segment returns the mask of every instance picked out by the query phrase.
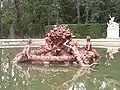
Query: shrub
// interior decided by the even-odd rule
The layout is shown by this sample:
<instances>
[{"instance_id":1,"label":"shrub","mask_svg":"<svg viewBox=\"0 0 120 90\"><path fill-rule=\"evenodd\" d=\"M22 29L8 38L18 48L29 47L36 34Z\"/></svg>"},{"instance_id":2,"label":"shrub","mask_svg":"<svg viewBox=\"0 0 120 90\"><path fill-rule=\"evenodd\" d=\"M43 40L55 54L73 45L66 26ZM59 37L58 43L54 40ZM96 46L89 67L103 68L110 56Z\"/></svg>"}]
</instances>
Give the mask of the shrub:
<instances>
[{"instance_id":1,"label":"shrub","mask_svg":"<svg viewBox=\"0 0 120 90\"><path fill-rule=\"evenodd\" d=\"M106 24L101 24L95 23L97 24L90 23L92 24L68 24L68 26L72 32L76 39L77 38L84 38L88 35L92 38L105 38L106 36L107 28ZM46 34L52 27L52 25L48 25L50 26L46 26Z\"/></svg>"}]
</instances>

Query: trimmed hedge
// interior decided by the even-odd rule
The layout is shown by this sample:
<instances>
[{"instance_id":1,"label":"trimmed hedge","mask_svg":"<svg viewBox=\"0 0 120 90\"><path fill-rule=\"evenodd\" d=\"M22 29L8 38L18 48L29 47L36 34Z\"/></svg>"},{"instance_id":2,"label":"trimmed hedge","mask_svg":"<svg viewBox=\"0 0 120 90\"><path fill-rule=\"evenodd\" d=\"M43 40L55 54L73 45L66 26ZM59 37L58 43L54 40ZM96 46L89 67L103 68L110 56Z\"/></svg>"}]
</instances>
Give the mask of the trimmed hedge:
<instances>
[{"instance_id":1,"label":"trimmed hedge","mask_svg":"<svg viewBox=\"0 0 120 90\"><path fill-rule=\"evenodd\" d=\"M84 38L88 35L92 38L106 38L107 28L106 24L100 24L96 23L98 24L68 24L68 26L72 32L76 39L77 38ZM46 33L53 27L51 24L50 26L46 26Z\"/></svg>"}]
</instances>

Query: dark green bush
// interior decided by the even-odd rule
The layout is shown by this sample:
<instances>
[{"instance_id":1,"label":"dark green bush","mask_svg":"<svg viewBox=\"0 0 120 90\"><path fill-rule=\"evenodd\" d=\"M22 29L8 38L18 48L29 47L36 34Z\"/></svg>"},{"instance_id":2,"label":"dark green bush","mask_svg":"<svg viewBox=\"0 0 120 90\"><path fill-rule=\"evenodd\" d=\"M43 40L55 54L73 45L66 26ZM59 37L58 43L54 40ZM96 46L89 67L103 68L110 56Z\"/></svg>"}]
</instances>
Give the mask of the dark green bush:
<instances>
[{"instance_id":1,"label":"dark green bush","mask_svg":"<svg viewBox=\"0 0 120 90\"><path fill-rule=\"evenodd\" d=\"M97 24L99 23L93 24L94 23L90 24L68 24L69 27L76 39L77 38L84 38L88 35L92 38L105 38L106 36L107 28L106 24ZM46 26L46 34L52 27L52 25L48 26Z\"/></svg>"}]
</instances>

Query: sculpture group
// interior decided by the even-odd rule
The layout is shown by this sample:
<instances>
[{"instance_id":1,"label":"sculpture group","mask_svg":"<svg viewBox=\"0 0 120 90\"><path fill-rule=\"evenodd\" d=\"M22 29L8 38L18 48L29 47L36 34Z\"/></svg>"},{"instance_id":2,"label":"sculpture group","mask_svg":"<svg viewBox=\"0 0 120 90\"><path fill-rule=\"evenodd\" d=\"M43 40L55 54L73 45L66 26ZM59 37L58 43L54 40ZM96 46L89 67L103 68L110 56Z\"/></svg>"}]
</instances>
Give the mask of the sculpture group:
<instances>
[{"instance_id":1,"label":"sculpture group","mask_svg":"<svg viewBox=\"0 0 120 90\"><path fill-rule=\"evenodd\" d=\"M119 24L118 23L114 21L115 17L111 17L109 14L110 19L108 23L107 24L108 28L107 26L107 39L116 39L120 38L120 34L119 36L120 32L119 29L120 31Z\"/></svg>"},{"instance_id":2,"label":"sculpture group","mask_svg":"<svg viewBox=\"0 0 120 90\"><path fill-rule=\"evenodd\" d=\"M90 66L94 64L92 63L97 63L98 61L99 56L98 52L94 49L93 50L92 45L90 41L91 38L88 36L87 35L86 41L86 45L84 47L80 48L78 46L76 41L72 40L72 34L68 26L64 24L61 25L54 25L52 29L46 34L45 39L45 44L41 46L35 50L31 50L31 48L30 46L32 42L32 41L30 38L27 44L24 48L23 51L17 54L13 61L16 62L32 61L51 62L65 62L63 61L72 62L70 63L75 62L81 66Z\"/></svg>"}]
</instances>

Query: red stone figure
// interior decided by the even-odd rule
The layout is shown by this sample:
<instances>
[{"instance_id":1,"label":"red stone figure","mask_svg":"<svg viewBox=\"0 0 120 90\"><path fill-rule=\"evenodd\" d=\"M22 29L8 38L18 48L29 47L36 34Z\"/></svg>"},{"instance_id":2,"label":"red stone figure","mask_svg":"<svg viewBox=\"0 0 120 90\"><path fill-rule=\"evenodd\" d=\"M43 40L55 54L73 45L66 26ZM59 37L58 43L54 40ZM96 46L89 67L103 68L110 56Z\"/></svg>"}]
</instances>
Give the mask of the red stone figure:
<instances>
[{"instance_id":1,"label":"red stone figure","mask_svg":"<svg viewBox=\"0 0 120 90\"><path fill-rule=\"evenodd\" d=\"M22 61L20 62L28 60L31 61L43 61L41 62L48 61L66 61L71 62L76 61L80 66L87 67L85 66L89 67L91 63L90 63L94 58L95 60L97 55L99 58L99 54L93 49L92 50L92 45L90 41L90 37L88 35L86 39L86 44L84 48L84 50L79 50L79 49L76 44L76 43L73 42L72 38L72 34L70 30L67 25L61 24L63 25L54 25L54 26L48 33L45 38L45 45L41 46L35 50L31 50L30 44L32 43L30 38L28 43L25 47L21 53L17 54L15 58L14 57L14 61Z\"/></svg>"},{"instance_id":2,"label":"red stone figure","mask_svg":"<svg viewBox=\"0 0 120 90\"><path fill-rule=\"evenodd\" d=\"M99 55L96 50L92 48L92 45L90 40L91 40L90 36L87 36L86 39L86 43L84 49L85 49L85 53L86 55L90 55L91 56L91 60L94 60L91 62L96 62L96 58L100 57L99 56Z\"/></svg>"},{"instance_id":3,"label":"red stone figure","mask_svg":"<svg viewBox=\"0 0 120 90\"><path fill-rule=\"evenodd\" d=\"M86 63L84 63L85 58L82 53L81 54L77 47L75 43L74 42L70 42L70 45L68 45L65 43L64 45L67 47L71 48L73 52L74 57L75 55L76 61L77 63L83 67L89 67L90 66L89 63L84 64Z\"/></svg>"},{"instance_id":4,"label":"red stone figure","mask_svg":"<svg viewBox=\"0 0 120 90\"><path fill-rule=\"evenodd\" d=\"M27 44L22 51L23 52L18 53L14 59L12 60L17 61L28 60L30 57L30 53L31 49L30 46L32 42L30 38L28 42L27 43Z\"/></svg>"},{"instance_id":5,"label":"red stone figure","mask_svg":"<svg viewBox=\"0 0 120 90\"><path fill-rule=\"evenodd\" d=\"M86 39L85 50L90 51L92 51L92 45L90 41L91 39L88 35Z\"/></svg>"}]
</instances>

